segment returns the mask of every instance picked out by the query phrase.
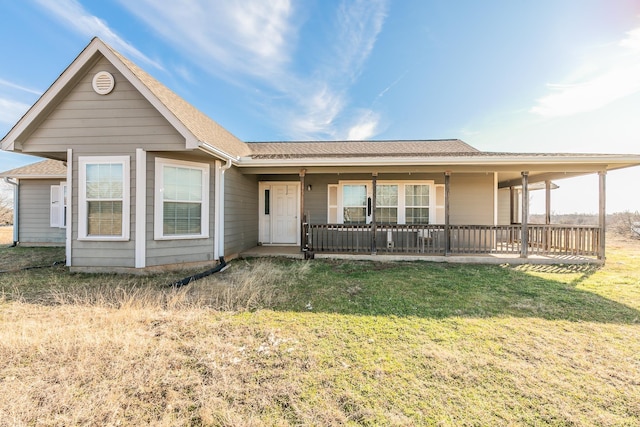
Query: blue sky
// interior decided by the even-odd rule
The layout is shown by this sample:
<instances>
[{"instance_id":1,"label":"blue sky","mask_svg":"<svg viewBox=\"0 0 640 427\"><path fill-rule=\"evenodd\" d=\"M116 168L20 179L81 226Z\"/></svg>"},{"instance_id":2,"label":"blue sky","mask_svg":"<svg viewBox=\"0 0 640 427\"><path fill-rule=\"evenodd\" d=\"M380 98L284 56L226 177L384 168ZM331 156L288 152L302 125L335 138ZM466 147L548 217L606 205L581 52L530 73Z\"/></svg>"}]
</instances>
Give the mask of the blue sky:
<instances>
[{"instance_id":1,"label":"blue sky","mask_svg":"<svg viewBox=\"0 0 640 427\"><path fill-rule=\"evenodd\" d=\"M81 1L77 0L0 1L0 40L0 132L3 136L94 36L98 36L243 140L420 139L459 138L484 151L640 153L640 1L634 0L540 0L527 2L503 0L411 0L219 1L201 0L162 2L154 0ZM554 212L594 212L597 208L597 177L557 181L561 189L554 192L552 203ZM631 190L640 179L640 168L608 174L608 211L640 210L640 191ZM0 156L0 170L12 169L37 159L2 152ZM543 194L534 197L534 210L541 210Z\"/></svg>"}]
</instances>

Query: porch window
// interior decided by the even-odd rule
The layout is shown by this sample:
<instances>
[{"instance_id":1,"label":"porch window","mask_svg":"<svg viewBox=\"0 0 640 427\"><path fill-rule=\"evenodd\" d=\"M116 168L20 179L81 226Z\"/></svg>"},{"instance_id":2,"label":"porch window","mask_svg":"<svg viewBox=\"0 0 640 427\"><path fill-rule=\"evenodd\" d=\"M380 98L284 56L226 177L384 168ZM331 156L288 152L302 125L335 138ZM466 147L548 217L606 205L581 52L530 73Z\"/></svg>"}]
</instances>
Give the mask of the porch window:
<instances>
[{"instance_id":1,"label":"porch window","mask_svg":"<svg viewBox=\"0 0 640 427\"><path fill-rule=\"evenodd\" d=\"M364 184L345 184L342 189L343 199L343 216L345 224L365 223L367 219L367 186Z\"/></svg>"},{"instance_id":2,"label":"porch window","mask_svg":"<svg viewBox=\"0 0 640 427\"><path fill-rule=\"evenodd\" d=\"M376 222L387 224L398 224L398 184L381 184L376 186Z\"/></svg>"},{"instance_id":3,"label":"porch window","mask_svg":"<svg viewBox=\"0 0 640 427\"><path fill-rule=\"evenodd\" d=\"M421 184L405 184L405 224L425 224L429 223L429 186Z\"/></svg>"},{"instance_id":4,"label":"porch window","mask_svg":"<svg viewBox=\"0 0 640 427\"><path fill-rule=\"evenodd\" d=\"M208 208L209 178L209 165L205 164L156 158L156 185L154 235L155 239L204 238L208 237Z\"/></svg>"},{"instance_id":5,"label":"porch window","mask_svg":"<svg viewBox=\"0 0 640 427\"><path fill-rule=\"evenodd\" d=\"M390 181L378 180L375 190L376 206L375 212L377 224L429 224L435 222L435 198L430 195L434 193L434 181ZM336 184L328 184L328 219L331 224L333 208L339 215L336 219L338 223L349 224L367 224L372 222L373 183L364 181L340 181ZM332 204L332 194L336 194L337 207Z\"/></svg>"},{"instance_id":6,"label":"porch window","mask_svg":"<svg viewBox=\"0 0 640 427\"><path fill-rule=\"evenodd\" d=\"M130 160L128 156L106 156L102 157L79 157L79 239L92 240L129 240L129 175L130 171L129 166Z\"/></svg>"}]
</instances>

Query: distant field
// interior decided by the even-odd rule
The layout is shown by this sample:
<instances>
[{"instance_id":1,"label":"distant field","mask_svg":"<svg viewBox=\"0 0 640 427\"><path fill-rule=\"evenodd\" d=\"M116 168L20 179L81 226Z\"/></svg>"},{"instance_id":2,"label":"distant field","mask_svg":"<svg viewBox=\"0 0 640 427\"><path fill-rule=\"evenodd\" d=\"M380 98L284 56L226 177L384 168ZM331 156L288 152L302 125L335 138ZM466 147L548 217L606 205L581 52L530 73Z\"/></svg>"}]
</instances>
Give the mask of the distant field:
<instances>
[{"instance_id":1,"label":"distant field","mask_svg":"<svg viewBox=\"0 0 640 427\"><path fill-rule=\"evenodd\" d=\"M435 264L275 260L232 261L228 270L177 290L166 285L187 273L149 276L70 274L61 266L0 274L0 426L31 425L194 425L250 426L273 425L467 425L632 426L640 423L640 241L609 239L607 266L483 266ZM64 255L64 248L0 248L0 271L26 265L47 265Z\"/></svg>"},{"instance_id":2,"label":"distant field","mask_svg":"<svg viewBox=\"0 0 640 427\"><path fill-rule=\"evenodd\" d=\"M5 245L14 243L13 242L13 227L11 226L0 226L0 245Z\"/></svg>"}]
</instances>

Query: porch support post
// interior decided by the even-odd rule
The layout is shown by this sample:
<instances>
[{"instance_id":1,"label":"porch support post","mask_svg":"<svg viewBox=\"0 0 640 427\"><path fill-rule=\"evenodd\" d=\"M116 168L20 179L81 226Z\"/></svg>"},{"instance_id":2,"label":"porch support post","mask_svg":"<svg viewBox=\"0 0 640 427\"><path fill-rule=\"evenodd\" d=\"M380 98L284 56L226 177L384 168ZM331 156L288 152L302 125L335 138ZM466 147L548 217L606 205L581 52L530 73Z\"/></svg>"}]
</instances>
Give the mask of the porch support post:
<instances>
[{"instance_id":1,"label":"porch support post","mask_svg":"<svg viewBox=\"0 0 640 427\"><path fill-rule=\"evenodd\" d=\"M513 186L511 186L510 188L509 186L510 196L510 224L514 224L516 222L515 213L515 207L516 203L515 198L515 190Z\"/></svg>"},{"instance_id":2,"label":"porch support post","mask_svg":"<svg viewBox=\"0 0 640 427\"><path fill-rule=\"evenodd\" d=\"M451 172L446 170L444 175L445 189L445 237L445 256L449 256L451 253L450 230L450 178Z\"/></svg>"},{"instance_id":3,"label":"porch support post","mask_svg":"<svg viewBox=\"0 0 640 427\"><path fill-rule=\"evenodd\" d=\"M549 227L551 223L551 181L546 179L545 184L545 223L547 226L545 232L545 250L549 251L551 247L551 228Z\"/></svg>"},{"instance_id":4,"label":"porch support post","mask_svg":"<svg viewBox=\"0 0 640 427\"><path fill-rule=\"evenodd\" d=\"M307 242L305 228L306 219L305 216L305 200L304 196L306 188L305 185L305 181L306 169L301 169L299 173L300 181L300 211L299 215L300 221L300 249L302 253L305 249Z\"/></svg>"},{"instance_id":5,"label":"porch support post","mask_svg":"<svg viewBox=\"0 0 640 427\"><path fill-rule=\"evenodd\" d=\"M377 187L377 179L378 173L374 172L372 175L372 210L371 214L372 222L371 221L372 239L371 254L374 255L377 253L377 220L376 216L377 196L376 185Z\"/></svg>"},{"instance_id":6,"label":"porch support post","mask_svg":"<svg viewBox=\"0 0 640 427\"><path fill-rule=\"evenodd\" d=\"M545 184L545 224L547 225L551 224L551 181L546 179Z\"/></svg>"},{"instance_id":7,"label":"porch support post","mask_svg":"<svg viewBox=\"0 0 640 427\"><path fill-rule=\"evenodd\" d=\"M603 260L603 262L606 258L605 254L606 232L606 171L601 171L598 173L599 177L599 218L600 238L598 252L598 259Z\"/></svg>"},{"instance_id":8,"label":"porch support post","mask_svg":"<svg viewBox=\"0 0 640 427\"><path fill-rule=\"evenodd\" d=\"M520 258L528 258L528 225L529 205L528 182L528 171L521 172L522 178L522 206L521 235L521 251Z\"/></svg>"}]
</instances>

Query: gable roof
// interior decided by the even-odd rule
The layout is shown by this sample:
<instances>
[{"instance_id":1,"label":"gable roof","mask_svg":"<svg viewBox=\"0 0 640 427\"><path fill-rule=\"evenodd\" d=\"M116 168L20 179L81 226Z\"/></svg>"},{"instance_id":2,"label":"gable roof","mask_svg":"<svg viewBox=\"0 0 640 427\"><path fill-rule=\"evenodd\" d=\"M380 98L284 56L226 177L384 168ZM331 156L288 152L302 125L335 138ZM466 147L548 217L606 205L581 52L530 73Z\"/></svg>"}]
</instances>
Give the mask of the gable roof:
<instances>
[{"instance_id":1,"label":"gable roof","mask_svg":"<svg viewBox=\"0 0 640 427\"><path fill-rule=\"evenodd\" d=\"M0 173L0 177L16 178L23 179L61 178L65 178L67 169L65 163L60 161L47 159L46 160L13 169Z\"/></svg>"},{"instance_id":2,"label":"gable roof","mask_svg":"<svg viewBox=\"0 0 640 427\"><path fill-rule=\"evenodd\" d=\"M185 139L185 149L201 148L224 159L235 159L250 153L247 145L217 123L201 112L101 40L95 37L85 48L6 135L2 140L2 150L14 150L15 144L29 127L46 115L52 104L60 100L69 86L75 82L79 75L84 73L89 65L93 63L99 53L112 63L130 82L169 122Z\"/></svg>"}]
</instances>

